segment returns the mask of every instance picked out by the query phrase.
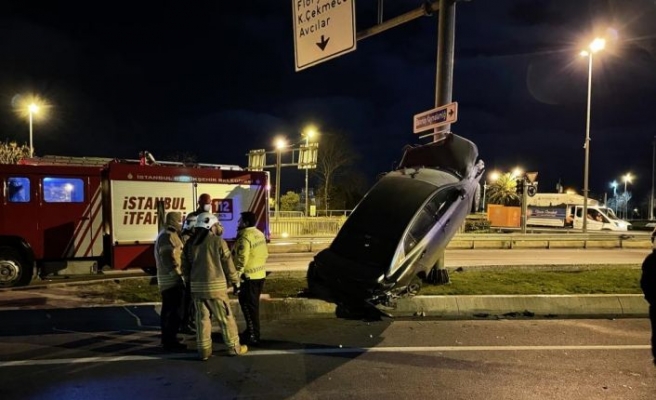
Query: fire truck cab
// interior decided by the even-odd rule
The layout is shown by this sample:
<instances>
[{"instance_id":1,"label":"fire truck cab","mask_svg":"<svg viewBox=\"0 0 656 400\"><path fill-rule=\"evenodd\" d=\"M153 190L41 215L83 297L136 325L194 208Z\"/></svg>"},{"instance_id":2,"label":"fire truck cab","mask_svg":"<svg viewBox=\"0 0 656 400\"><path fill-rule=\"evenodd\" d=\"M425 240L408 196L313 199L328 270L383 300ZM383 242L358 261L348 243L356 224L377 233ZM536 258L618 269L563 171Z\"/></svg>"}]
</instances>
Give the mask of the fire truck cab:
<instances>
[{"instance_id":1,"label":"fire truck cab","mask_svg":"<svg viewBox=\"0 0 656 400\"><path fill-rule=\"evenodd\" d=\"M51 157L25 159L18 165L0 165L0 279L0 287L28 285L35 273L42 274L48 264L75 261L91 261L99 269L106 267L117 269L139 268L147 270L155 267L153 244L158 232L158 210L181 212L183 216L195 210L198 195L208 192L212 197L212 207L224 227L224 238L229 241L234 240L237 234L237 224L241 211L253 211L258 217L257 225L269 238L268 210L268 172L246 171L239 167L213 164L197 164L191 167L178 163L159 163L152 165L137 161L95 158Z\"/></svg>"}]
</instances>

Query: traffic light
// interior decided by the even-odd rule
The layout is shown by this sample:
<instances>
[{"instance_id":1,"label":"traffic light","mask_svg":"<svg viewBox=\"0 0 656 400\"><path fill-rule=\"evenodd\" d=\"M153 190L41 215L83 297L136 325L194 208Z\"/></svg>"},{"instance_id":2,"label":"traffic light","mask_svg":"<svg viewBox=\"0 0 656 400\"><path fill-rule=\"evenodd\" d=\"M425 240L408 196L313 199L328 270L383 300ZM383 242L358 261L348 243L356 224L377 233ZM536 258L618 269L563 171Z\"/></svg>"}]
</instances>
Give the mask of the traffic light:
<instances>
[{"instance_id":1,"label":"traffic light","mask_svg":"<svg viewBox=\"0 0 656 400\"><path fill-rule=\"evenodd\" d=\"M516 180L516 193L520 195L524 194L523 193L524 187L524 179L522 178Z\"/></svg>"}]
</instances>

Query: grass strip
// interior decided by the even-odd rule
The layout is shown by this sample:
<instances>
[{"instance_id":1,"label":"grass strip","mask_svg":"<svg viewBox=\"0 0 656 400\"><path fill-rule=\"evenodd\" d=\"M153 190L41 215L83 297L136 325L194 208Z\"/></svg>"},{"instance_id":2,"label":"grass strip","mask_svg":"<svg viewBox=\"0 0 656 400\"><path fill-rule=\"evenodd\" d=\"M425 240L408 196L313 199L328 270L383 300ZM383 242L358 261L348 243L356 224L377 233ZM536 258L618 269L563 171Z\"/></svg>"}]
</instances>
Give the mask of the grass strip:
<instances>
[{"instance_id":1,"label":"grass strip","mask_svg":"<svg viewBox=\"0 0 656 400\"><path fill-rule=\"evenodd\" d=\"M607 266L593 269L569 270L526 270L495 268L487 270L475 270L450 273L451 284L437 286L424 284L419 295L501 295L505 294L520 295L641 294L639 282L641 272L639 266L621 267ZM152 278L114 279L76 287L78 296L91 299L103 303L125 303L159 302L161 297L157 286ZM296 297L308 286L303 273L287 273L279 275L273 274L266 281L264 292L272 298Z\"/></svg>"}]
</instances>

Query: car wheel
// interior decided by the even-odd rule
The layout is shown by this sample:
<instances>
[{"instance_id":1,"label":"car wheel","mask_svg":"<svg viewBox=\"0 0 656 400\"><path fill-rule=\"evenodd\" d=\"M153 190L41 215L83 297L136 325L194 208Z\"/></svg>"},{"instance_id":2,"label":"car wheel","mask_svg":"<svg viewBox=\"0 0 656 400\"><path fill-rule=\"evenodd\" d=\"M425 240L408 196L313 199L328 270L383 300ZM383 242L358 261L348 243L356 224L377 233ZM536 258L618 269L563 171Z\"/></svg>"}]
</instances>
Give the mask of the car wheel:
<instances>
[{"instance_id":1,"label":"car wheel","mask_svg":"<svg viewBox=\"0 0 656 400\"><path fill-rule=\"evenodd\" d=\"M27 264L16 250L7 246L0 247L0 287L6 287L25 286L29 284L33 276L33 267Z\"/></svg>"},{"instance_id":2,"label":"car wheel","mask_svg":"<svg viewBox=\"0 0 656 400\"><path fill-rule=\"evenodd\" d=\"M327 301L332 301L332 297L329 289L322 285L322 282L316 271L316 266L314 261L309 263L307 275L308 292L311 297L318 298Z\"/></svg>"}]
</instances>

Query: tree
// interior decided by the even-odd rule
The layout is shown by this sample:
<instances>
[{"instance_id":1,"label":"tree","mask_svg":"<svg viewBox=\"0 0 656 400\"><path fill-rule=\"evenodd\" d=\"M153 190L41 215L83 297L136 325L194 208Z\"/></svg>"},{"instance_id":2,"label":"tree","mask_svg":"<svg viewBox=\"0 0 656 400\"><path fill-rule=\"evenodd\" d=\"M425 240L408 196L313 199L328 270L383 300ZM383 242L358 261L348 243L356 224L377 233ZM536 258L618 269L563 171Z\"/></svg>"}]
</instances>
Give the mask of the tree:
<instances>
[{"instance_id":1,"label":"tree","mask_svg":"<svg viewBox=\"0 0 656 400\"><path fill-rule=\"evenodd\" d=\"M333 183L330 197L332 209L347 210L353 209L363 197L369 187L366 177L361 172L351 169L347 169L343 175L339 180ZM320 194L324 192L323 187L319 189Z\"/></svg>"},{"instance_id":2,"label":"tree","mask_svg":"<svg viewBox=\"0 0 656 400\"><path fill-rule=\"evenodd\" d=\"M292 191L288 191L286 194L281 196L280 203L281 211L293 211L297 209L299 205L300 201L300 195Z\"/></svg>"},{"instance_id":3,"label":"tree","mask_svg":"<svg viewBox=\"0 0 656 400\"><path fill-rule=\"evenodd\" d=\"M318 154L317 167L314 174L318 176L321 182L324 209L328 211L333 191L333 182L337 179L346 171L348 167L354 164L358 157L347 137L339 133L328 133L322 135L319 143Z\"/></svg>"},{"instance_id":4,"label":"tree","mask_svg":"<svg viewBox=\"0 0 656 400\"><path fill-rule=\"evenodd\" d=\"M516 179L511 173L506 173L499 176L499 178L488 186L487 193L487 204L499 204L507 206L516 206L520 204L521 200L520 195L515 191L517 190Z\"/></svg>"},{"instance_id":5,"label":"tree","mask_svg":"<svg viewBox=\"0 0 656 400\"><path fill-rule=\"evenodd\" d=\"M0 142L0 164L17 164L21 159L29 157L30 153L30 149L28 145L24 144L23 145L19 145L15 142L7 140L4 142Z\"/></svg>"}]
</instances>

